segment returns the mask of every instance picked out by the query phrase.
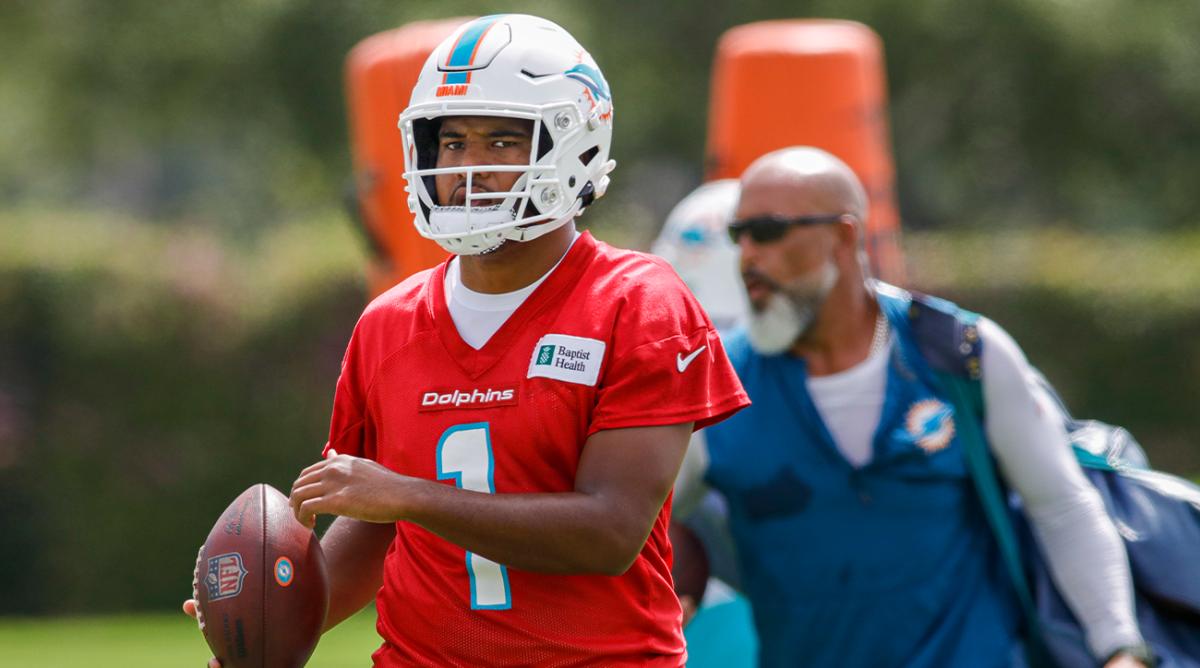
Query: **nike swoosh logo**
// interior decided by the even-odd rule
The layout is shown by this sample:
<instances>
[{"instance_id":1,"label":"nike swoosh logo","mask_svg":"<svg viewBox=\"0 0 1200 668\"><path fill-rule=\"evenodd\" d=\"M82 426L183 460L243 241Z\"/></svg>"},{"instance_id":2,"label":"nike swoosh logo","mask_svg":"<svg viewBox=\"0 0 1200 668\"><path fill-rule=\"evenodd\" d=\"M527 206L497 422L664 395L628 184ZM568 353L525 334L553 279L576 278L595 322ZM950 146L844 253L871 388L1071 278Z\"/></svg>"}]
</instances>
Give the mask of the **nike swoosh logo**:
<instances>
[{"instance_id":1,"label":"nike swoosh logo","mask_svg":"<svg viewBox=\"0 0 1200 668\"><path fill-rule=\"evenodd\" d=\"M677 353L677 357L676 361L677 365L677 369L679 373L683 373L697 356L701 354L707 347L707 345L703 345L685 357L681 353Z\"/></svg>"}]
</instances>

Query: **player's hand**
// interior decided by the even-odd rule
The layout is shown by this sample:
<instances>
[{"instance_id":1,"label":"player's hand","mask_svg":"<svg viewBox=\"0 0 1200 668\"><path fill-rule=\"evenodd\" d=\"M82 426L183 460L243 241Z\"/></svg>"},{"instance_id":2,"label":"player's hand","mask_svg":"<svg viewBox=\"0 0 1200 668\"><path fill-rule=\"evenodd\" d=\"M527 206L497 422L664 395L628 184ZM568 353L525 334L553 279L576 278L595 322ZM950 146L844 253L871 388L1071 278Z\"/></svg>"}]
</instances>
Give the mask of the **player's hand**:
<instances>
[{"instance_id":1,"label":"player's hand","mask_svg":"<svg viewBox=\"0 0 1200 668\"><path fill-rule=\"evenodd\" d=\"M182 606L183 612L198 621L197 612L197 601L194 599L186 599ZM207 668L221 668L222 664L218 659L214 657L209 660L207 664Z\"/></svg>"},{"instance_id":2,"label":"player's hand","mask_svg":"<svg viewBox=\"0 0 1200 668\"><path fill-rule=\"evenodd\" d=\"M325 459L303 470L292 486L289 500L297 520L312 529L317 514L332 514L370 522L385 523L400 520L394 504L396 494L408 478L398 474L371 460L340 454L331 449Z\"/></svg>"},{"instance_id":3,"label":"player's hand","mask_svg":"<svg viewBox=\"0 0 1200 668\"><path fill-rule=\"evenodd\" d=\"M1147 664L1140 659L1123 652L1117 654L1104 664L1104 668L1148 668Z\"/></svg>"},{"instance_id":4,"label":"player's hand","mask_svg":"<svg viewBox=\"0 0 1200 668\"><path fill-rule=\"evenodd\" d=\"M682 619L682 624L685 628L695 616L698 611L698 607L695 598L690 595L679 595L679 601L683 612Z\"/></svg>"}]
</instances>

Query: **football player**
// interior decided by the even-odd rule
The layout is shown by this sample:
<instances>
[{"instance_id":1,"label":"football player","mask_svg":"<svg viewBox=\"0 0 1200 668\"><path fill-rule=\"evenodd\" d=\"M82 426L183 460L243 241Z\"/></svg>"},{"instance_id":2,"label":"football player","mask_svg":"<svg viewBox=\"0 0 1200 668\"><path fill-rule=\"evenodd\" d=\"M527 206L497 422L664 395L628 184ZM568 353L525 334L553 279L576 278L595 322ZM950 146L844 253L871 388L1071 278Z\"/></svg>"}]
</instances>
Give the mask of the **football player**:
<instances>
[{"instance_id":1,"label":"football player","mask_svg":"<svg viewBox=\"0 0 1200 668\"><path fill-rule=\"evenodd\" d=\"M727 332L744 323L749 307L747 299L738 279L738 249L729 239L726 227L737 204L739 187L737 179L721 179L703 184L683 198L669 213L658 236L651 247L651 252L668 261L695 296L720 332Z\"/></svg>"},{"instance_id":2,"label":"football player","mask_svg":"<svg viewBox=\"0 0 1200 668\"><path fill-rule=\"evenodd\" d=\"M575 229L574 219L608 188L613 111L611 90L591 56L561 26L533 16L497 15L469 21L430 55L400 121L410 201L419 231L454 255L447 262L409 278L370 303L353 331L336 388L330 435L322 460L300 473L290 495L297 517L310 525L317 513L339 515L322 539L331 578L330 628L375 599L382 644L373 655L375 666L519 665L682 666L685 660L679 603L671 587L668 497L691 432L728 416L748 403L709 319L665 261L611 247Z\"/></svg>"}]
</instances>

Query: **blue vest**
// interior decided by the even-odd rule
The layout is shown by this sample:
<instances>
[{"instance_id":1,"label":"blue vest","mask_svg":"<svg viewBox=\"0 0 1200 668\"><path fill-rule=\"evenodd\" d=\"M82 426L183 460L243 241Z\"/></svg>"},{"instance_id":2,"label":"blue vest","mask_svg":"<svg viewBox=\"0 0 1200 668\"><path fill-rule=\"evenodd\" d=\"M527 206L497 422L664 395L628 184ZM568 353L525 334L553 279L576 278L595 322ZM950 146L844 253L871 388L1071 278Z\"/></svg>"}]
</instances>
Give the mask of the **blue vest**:
<instances>
[{"instance_id":1,"label":"blue vest","mask_svg":"<svg viewBox=\"0 0 1200 668\"><path fill-rule=\"evenodd\" d=\"M1020 614L1010 592L996 546L975 493L953 425L959 417L935 385L930 365L963 361L958 345L978 345L978 339L962 340L963 325L976 317L940 300L913 298L890 286L880 286L879 300L894 333L881 421L873 441L873 459L857 469L840 454L807 391L805 362L787 354L764 357L752 351L744 335L731 336L726 348L753 405L705 431L710 454L709 483L727 497L745 592L751 601L760 641L760 664L765 667L824 666L973 666L1010 666L1017 651Z\"/></svg>"}]
</instances>

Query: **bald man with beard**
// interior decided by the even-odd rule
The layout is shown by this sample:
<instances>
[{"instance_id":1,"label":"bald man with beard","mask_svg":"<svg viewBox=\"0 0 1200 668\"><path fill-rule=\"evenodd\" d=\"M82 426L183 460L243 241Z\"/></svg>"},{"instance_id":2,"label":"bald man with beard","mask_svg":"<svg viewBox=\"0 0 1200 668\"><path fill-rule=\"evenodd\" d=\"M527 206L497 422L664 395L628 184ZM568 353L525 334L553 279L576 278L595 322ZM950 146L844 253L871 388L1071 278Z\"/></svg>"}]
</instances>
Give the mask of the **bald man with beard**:
<instances>
[{"instance_id":1,"label":"bald man with beard","mask_svg":"<svg viewBox=\"0 0 1200 668\"><path fill-rule=\"evenodd\" d=\"M739 247L741 273L751 308L748 326L726 342L730 358L754 404L731 419L704 431L690 450L677 489L676 514L680 519L709 487L726 496L744 587L754 610L762 666L1023 666L1021 614L965 463L955 421L979 418L956 414L931 371L953 359L963 331L978 344L985 420L981 426L1004 481L1020 496L1059 590L1081 623L1096 664L1110 668L1149 665L1134 613L1131 579L1123 542L1072 454L1060 412L1014 340L995 323L940 300L912 294L868 277L862 240L869 202L859 180L843 162L818 148L795 147L766 154L746 170L730 234Z\"/></svg>"}]
</instances>

